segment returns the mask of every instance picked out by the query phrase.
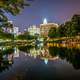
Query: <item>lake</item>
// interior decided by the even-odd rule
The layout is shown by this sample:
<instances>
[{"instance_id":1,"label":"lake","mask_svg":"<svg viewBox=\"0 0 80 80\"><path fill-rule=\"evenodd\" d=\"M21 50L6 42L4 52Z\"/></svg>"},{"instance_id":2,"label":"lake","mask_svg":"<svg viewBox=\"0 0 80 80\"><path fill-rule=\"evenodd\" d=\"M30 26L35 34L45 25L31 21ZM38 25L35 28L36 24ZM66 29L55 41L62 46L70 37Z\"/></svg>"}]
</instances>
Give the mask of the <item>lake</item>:
<instances>
[{"instance_id":1,"label":"lake","mask_svg":"<svg viewBox=\"0 0 80 80\"><path fill-rule=\"evenodd\" d=\"M59 47L53 47L51 46L52 47L46 46L34 46L36 47L28 46L13 46L15 47L7 46L0 46L0 80L80 80L80 49L78 48Z\"/></svg>"}]
</instances>

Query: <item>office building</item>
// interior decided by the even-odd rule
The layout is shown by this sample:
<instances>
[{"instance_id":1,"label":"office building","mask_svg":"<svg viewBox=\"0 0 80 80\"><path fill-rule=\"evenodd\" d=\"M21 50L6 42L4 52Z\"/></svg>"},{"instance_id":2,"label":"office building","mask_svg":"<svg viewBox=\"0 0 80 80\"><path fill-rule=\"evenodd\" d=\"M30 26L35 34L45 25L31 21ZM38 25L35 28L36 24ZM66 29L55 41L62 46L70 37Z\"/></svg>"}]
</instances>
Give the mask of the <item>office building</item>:
<instances>
[{"instance_id":1,"label":"office building","mask_svg":"<svg viewBox=\"0 0 80 80\"><path fill-rule=\"evenodd\" d=\"M40 24L40 32L41 36L46 37L48 37L48 33L50 29L50 28L55 27L57 28L58 26L58 24L54 23L48 23L46 18L45 20L44 18L43 23L44 24Z\"/></svg>"},{"instance_id":2,"label":"office building","mask_svg":"<svg viewBox=\"0 0 80 80\"><path fill-rule=\"evenodd\" d=\"M29 31L30 35L40 34L40 28L35 25L30 26L28 29L28 33Z\"/></svg>"}]
</instances>

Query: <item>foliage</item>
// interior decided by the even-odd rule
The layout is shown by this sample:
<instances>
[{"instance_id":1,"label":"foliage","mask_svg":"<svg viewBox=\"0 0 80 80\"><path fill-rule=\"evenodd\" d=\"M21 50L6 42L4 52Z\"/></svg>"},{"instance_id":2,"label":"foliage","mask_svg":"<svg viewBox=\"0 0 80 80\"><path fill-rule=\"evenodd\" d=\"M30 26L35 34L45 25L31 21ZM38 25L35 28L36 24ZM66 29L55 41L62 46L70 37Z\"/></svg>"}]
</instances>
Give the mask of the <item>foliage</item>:
<instances>
[{"instance_id":1,"label":"foliage","mask_svg":"<svg viewBox=\"0 0 80 80\"><path fill-rule=\"evenodd\" d=\"M17 38L21 40L29 40L34 39L34 36L30 35L27 31L26 33L20 35L19 34Z\"/></svg>"},{"instance_id":2,"label":"foliage","mask_svg":"<svg viewBox=\"0 0 80 80\"><path fill-rule=\"evenodd\" d=\"M6 14L10 13L15 16L16 15L20 13L22 9L26 6L29 6L29 4L27 4L27 0L0 0L0 30L2 30L1 27L10 28L14 27L13 26L12 23L8 22L9 21L8 18L5 13L8 13ZM3 37L1 38L5 37L6 39L7 35L11 36L11 34L5 33L7 34L3 33L0 33L1 34L5 36L1 36L0 34L0 38Z\"/></svg>"},{"instance_id":3,"label":"foliage","mask_svg":"<svg viewBox=\"0 0 80 80\"><path fill-rule=\"evenodd\" d=\"M62 37L65 36L65 29L64 24L62 24L58 27L60 28L57 28L57 31L58 37Z\"/></svg>"},{"instance_id":4,"label":"foliage","mask_svg":"<svg viewBox=\"0 0 80 80\"><path fill-rule=\"evenodd\" d=\"M72 24L72 25L75 29L75 34L76 34L80 33L80 15L74 15L71 20Z\"/></svg>"},{"instance_id":5,"label":"foliage","mask_svg":"<svg viewBox=\"0 0 80 80\"><path fill-rule=\"evenodd\" d=\"M14 37L12 34L8 33L7 33L0 31L0 39L13 39Z\"/></svg>"},{"instance_id":6,"label":"foliage","mask_svg":"<svg viewBox=\"0 0 80 80\"><path fill-rule=\"evenodd\" d=\"M56 47L49 47L49 52L54 58L54 56L58 56L62 59L64 60L64 59L70 63L72 63L73 67L76 69L80 69L80 49L72 48L73 49L68 48Z\"/></svg>"},{"instance_id":7,"label":"foliage","mask_svg":"<svg viewBox=\"0 0 80 80\"><path fill-rule=\"evenodd\" d=\"M57 33L56 31L57 29L53 27L49 30L48 36L51 38L52 38L57 36L56 32Z\"/></svg>"},{"instance_id":8,"label":"foliage","mask_svg":"<svg viewBox=\"0 0 80 80\"><path fill-rule=\"evenodd\" d=\"M10 22L9 24L8 19L5 13L8 12L6 13L11 13L12 15L16 15L20 13L21 9L22 9L26 6L29 6L29 4L27 4L25 0L0 0L0 27L5 27L3 26L9 27Z\"/></svg>"},{"instance_id":9,"label":"foliage","mask_svg":"<svg viewBox=\"0 0 80 80\"><path fill-rule=\"evenodd\" d=\"M29 4L25 3L25 0L0 0L0 10L3 11L3 10L7 12L9 12L13 15L19 14L19 12L20 12L23 7L24 9L24 6L29 6Z\"/></svg>"},{"instance_id":10,"label":"foliage","mask_svg":"<svg viewBox=\"0 0 80 80\"><path fill-rule=\"evenodd\" d=\"M79 34L80 34L80 15L73 15L73 16L70 21L68 21L63 24L61 24L58 28L54 29L51 28L49 31L48 35L50 38L59 37L68 37L75 36Z\"/></svg>"},{"instance_id":11,"label":"foliage","mask_svg":"<svg viewBox=\"0 0 80 80\"><path fill-rule=\"evenodd\" d=\"M8 49L0 51L0 72L2 72L6 70L6 69L10 69L9 68L13 63L13 58L12 56L11 60L8 60L7 56L11 54L12 55L13 55L12 52L13 54L13 49L11 48L9 49ZM5 57L4 58L4 56L5 56ZM3 65L2 66L2 64L3 64Z\"/></svg>"}]
</instances>

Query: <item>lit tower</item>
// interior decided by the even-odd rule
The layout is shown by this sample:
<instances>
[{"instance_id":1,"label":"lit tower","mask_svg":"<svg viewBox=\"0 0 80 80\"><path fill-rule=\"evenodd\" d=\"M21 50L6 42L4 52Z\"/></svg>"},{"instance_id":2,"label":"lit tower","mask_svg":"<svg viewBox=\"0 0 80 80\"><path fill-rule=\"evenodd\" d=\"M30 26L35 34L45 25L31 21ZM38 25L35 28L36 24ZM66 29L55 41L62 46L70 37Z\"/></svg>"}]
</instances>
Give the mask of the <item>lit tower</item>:
<instances>
[{"instance_id":1,"label":"lit tower","mask_svg":"<svg viewBox=\"0 0 80 80\"><path fill-rule=\"evenodd\" d=\"M43 24L47 24L47 20L46 17L43 21Z\"/></svg>"}]
</instances>

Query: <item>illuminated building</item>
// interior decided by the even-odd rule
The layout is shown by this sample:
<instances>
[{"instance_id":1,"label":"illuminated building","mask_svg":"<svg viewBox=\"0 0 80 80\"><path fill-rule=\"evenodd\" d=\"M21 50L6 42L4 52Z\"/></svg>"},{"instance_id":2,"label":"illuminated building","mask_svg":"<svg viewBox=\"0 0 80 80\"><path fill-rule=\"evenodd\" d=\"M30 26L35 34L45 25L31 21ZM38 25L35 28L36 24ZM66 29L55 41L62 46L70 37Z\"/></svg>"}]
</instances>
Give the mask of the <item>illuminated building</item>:
<instances>
[{"instance_id":1,"label":"illuminated building","mask_svg":"<svg viewBox=\"0 0 80 80\"><path fill-rule=\"evenodd\" d=\"M6 27L2 27L3 32L10 33L12 33L12 28Z\"/></svg>"},{"instance_id":2,"label":"illuminated building","mask_svg":"<svg viewBox=\"0 0 80 80\"><path fill-rule=\"evenodd\" d=\"M40 34L40 28L35 25L30 26L28 29L28 33L29 31L30 35Z\"/></svg>"},{"instance_id":3,"label":"illuminated building","mask_svg":"<svg viewBox=\"0 0 80 80\"><path fill-rule=\"evenodd\" d=\"M19 31L19 27L13 27L13 31L14 35L18 35Z\"/></svg>"},{"instance_id":4,"label":"illuminated building","mask_svg":"<svg viewBox=\"0 0 80 80\"><path fill-rule=\"evenodd\" d=\"M44 18L43 23L44 24L40 24L40 32L41 36L46 37L48 37L48 33L50 29L50 28L55 27L57 28L58 26L58 24L54 23L48 23L46 18L45 20Z\"/></svg>"},{"instance_id":5,"label":"illuminated building","mask_svg":"<svg viewBox=\"0 0 80 80\"><path fill-rule=\"evenodd\" d=\"M4 32L9 33L16 35L18 35L19 31L19 27L16 27L14 26L12 21L8 21L9 25L13 25L12 26L8 26L7 24L7 26L2 28Z\"/></svg>"},{"instance_id":6,"label":"illuminated building","mask_svg":"<svg viewBox=\"0 0 80 80\"><path fill-rule=\"evenodd\" d=\"M6 26L4 27L2 27L3 32L10 33L12 32L12 26L10 26L14 23L12 21L8 21Z\"/></svg>"}]
</instances>

